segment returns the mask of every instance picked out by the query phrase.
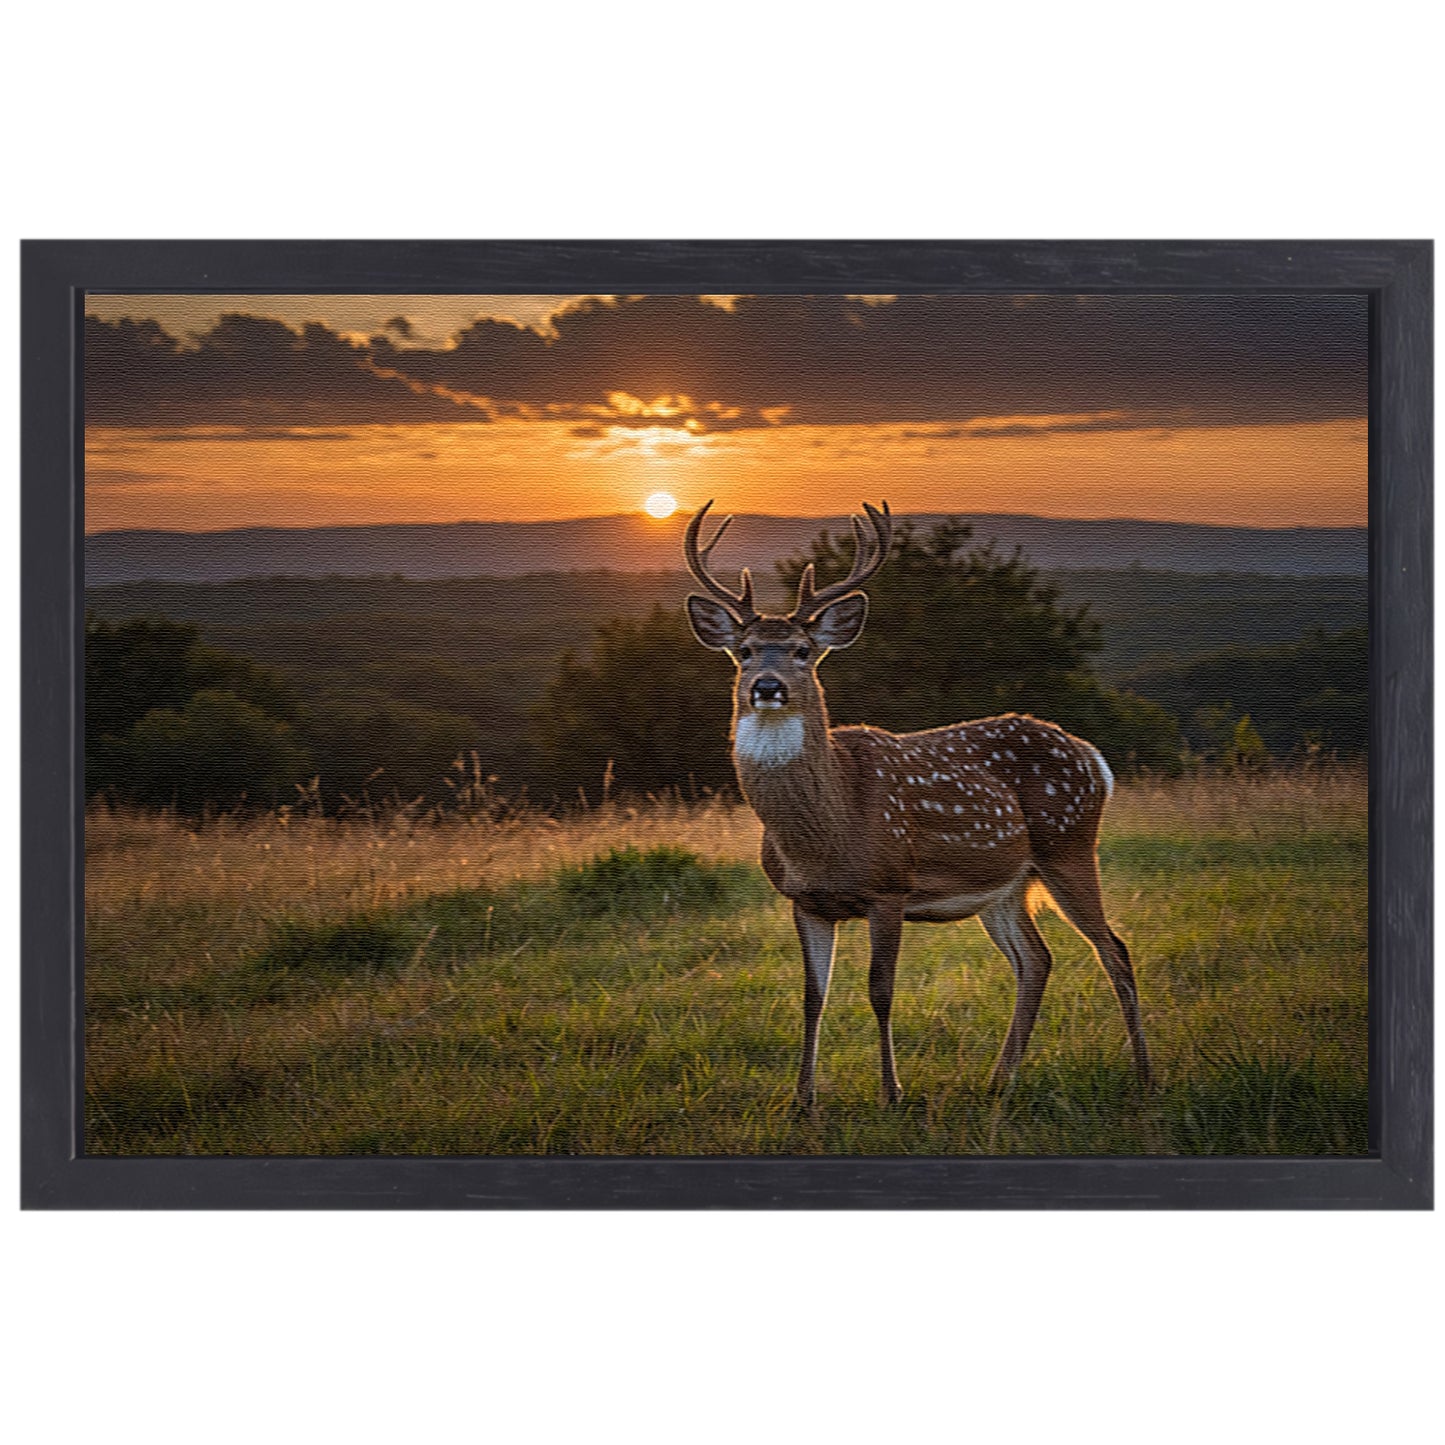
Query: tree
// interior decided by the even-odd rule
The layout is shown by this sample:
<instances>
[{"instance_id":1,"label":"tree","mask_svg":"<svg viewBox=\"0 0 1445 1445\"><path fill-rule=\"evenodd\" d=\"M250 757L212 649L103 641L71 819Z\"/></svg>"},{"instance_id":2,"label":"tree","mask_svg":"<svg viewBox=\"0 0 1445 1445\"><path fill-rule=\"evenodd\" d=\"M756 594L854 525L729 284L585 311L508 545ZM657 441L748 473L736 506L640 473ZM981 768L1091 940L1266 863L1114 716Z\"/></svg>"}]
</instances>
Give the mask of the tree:
<instances>
[{"instance_id":1,"label":"tree","mask_svg":"<svg viewBox=\"0 0 1445 1445\"><path fill-rule=\"evenodd\" d=\"M221 692L278 722L296 723L296 703L280 679L267 668L200 643L197 627L163 618L136 618L117 623L87 616L85 636L85 767L87 796L104 791L119 797L136 798L130 772L136 756L124 746L133 729L156 711L173 718L184 715L193 697L203 691ZM173 789L161 788L162 803L170 803ZM148 745L157 741L153 723Z\"/></svg>"},{"instance_id":2,"label":"tree","mask_svg":"<svg viewBox=\"0 0 1445 1445\"><path fill-rule=\"evenodd\" d=\"M376 690L327 691L305 702L298 729L311 754L325 804L330 809L349 799L398 797L406 803L419 796L436 799L445 793L444 779L458 756L477 745L478 729L473 720L440 709L410 705Z\"/></svg>"},{"instance_id":3,"label":"tree","mask_svg":"<svg viewBox=\"0 0 1445 1445\"><path fill-rule=\"evenodd\" d=\"M85 638L85 724L87 745L105 735L121 736L155 708L180 709L198 688L191 667L191 653L197 644L198 632L193 625L172 622L166 619L135 619L117 624L87 616Z\"/></svg>"},{"instance_id":4,"label":"tree","mask_svg":"<svg viewBox=\"0 0 1445 1445\"><path fill-rule=\"evenodd\" d=\"M898 523L889 562L869 585L870 619L859 643L823 663L823 675L833 722L865 722L902 732L1011 711L1030 713L1054 721L1094 742L1117 764L1177 768L1180 750L1177 722L1160 706L1103 684L1090 662L1102 647L1101 629L1086 605L1071 609L1059 606L1060 592L1016 551L1004 555L991 543L972 545L972 526L952 517L923 532L907 521ZM791 593L811 561L821 584L847 575L852 545L823 532L802 555L778 564L779 577Z\"/></svg>"},{"instance_id":5,"label":"tree","mask_svg":"<svg viewBox=\"0 0 1445 1445\"><path fill-rule=\"evenodd\" d=\"M190 697L182 709L158 708L147 712L122 739L108 734L99 745L102 765L123 782L123 795L133 801L153 807L173 806L182 812L197 813L209 804L232 807L248 802L271 805L291 799L295 785L309 775L311 760L289 723L276 719L230 692L205 688Z\"/></svg>"},{"instance_id":6,"label":"tree","mask_svg":"<svg viewBox=\"0 0 1445 1445\"><path fill-rule=\"evenodd\" d=\"M869 620L861 642L825 663L829 704L836 721L865 721L895 730L907 730L1012 710L1028 711L1058 692L1102 648L1101 630L1084 605L1071 611L1058 607L1059 590L1043 582L1019 551L1004 556L991 543L969 548L973 528L957 519L946 519L924 533L907 521L898 524L889 562L869 585ZM812 561L820 585L847 575L852 546L824 531L803 555L778 564L779 576L791 595L805 566Z\"/></svg>"},{"instance_id":7,"label":"tree","mask_svg":"<svg viewBox=\"0 0 1445 1445\"><path fill-rule=\"evenodd\" d=\"M1158 702L1105 683L1088 670L1074 674L1052 700L1033 710L1097 746L1116 768L1140 768L1175 773L1181 768L1182 742L1178 719Z\"/></svg>"},{"instance_id":8,"label":"tree","mask_svg":"<svg viewBox=\"0 0 1445 1445\"><path fill-rule=\"evenodd\" d=\"M658 605L643 619L617 618L598 625L590 661L567 651L541 705L533 713L533 725L547 785L564 798L575 797L578 787L595 802L609 773L619 791L650 792L673 786L686 790L727 787L734 781L728 739L732 669L727 660L698 647L680 610Z\"/></svg>"}]
</instances>

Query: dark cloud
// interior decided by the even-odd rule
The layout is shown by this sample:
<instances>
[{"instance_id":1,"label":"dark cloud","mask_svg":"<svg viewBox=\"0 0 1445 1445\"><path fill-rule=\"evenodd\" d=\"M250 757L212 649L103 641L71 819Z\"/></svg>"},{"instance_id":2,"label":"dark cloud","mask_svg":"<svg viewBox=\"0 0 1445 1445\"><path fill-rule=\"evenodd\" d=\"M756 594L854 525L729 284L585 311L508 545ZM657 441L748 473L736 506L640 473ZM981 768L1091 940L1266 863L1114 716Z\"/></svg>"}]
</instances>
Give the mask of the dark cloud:
<instances>
[{"instance_id":1,"label":"dark cloud","mask_svg":"<svg viewBox=\"0 0 1445 1445\"><path fill-rule=\"evenodd\" d=\"M317 323L298 332L277 321L234 315L182 346L152 322L87 322L87 415L92 421L125 426L219 425L282 428L544 416L570 421L582 437L611 425L685 425L705 431L791 423L948 423L974 436L1221 423L1297 422L1366 415L1366 303L1362 295L1179 296L904 296L882 305L842 296L738 297L727 310L693 297L656 296L584 301L556 315L550 336L504 320L478 319L444 347L400 347L387 334L356 343ZM671 398L666 417L635 406L663 397Z\"/></svg>"},{"instance_id":2,"label":"dark cloud","mask_svg":"<svg viewBox=\"0 0 1445 1445\"><path fill-rule=\"evenodd\" d=\"M291 427L229 427L211 427L201 430L187 428L169 431L152 431L147 434L150 441L225 442L240 440L301 441L334 440L349 440L355 435L352 431Z\"/></svg>"},{"instance_id":3,"label":"dark cloud","mask_svg":"<svg viewBox=\"0 0 1445 1445\"><path fill-rule=\"evenodd\" d=\"M261 429L487 419L483 414L405 378L385 374L374 363L371 347L349 341L321 323L309 323L298 331L276 320L232 313L184 346L153 321L124 319L111 324L87 316L84 337L85 409L88 424L159 428L210 426Z\"/></svg>"},{"instance_id":4,"label":"dark cloud","mask_svg":"<svg viewBox=\"0 0 1445 1445\"><path fill-rule=\"evenodd\" d=\"M898 436L903 439L934 441L974 437L1011 437L1144 429L1162 432L1168 419L1163 413L1131 412L1106 412L1075 417L1042 414L1011 421L975 421L968 424L926 428L908 427L900 430ZM1171 414L1177 420L1189 420L1182 410Z\"/></svg>"},{"instance_id":5,"label":"dark cloud","mask_svg":"<svg viewBox=\"0 0 1445 1445\"><path fill-rule=\"evenodd\" d=\"M406 316L398 315L391 318L384 323L384 329L393 332L404 339L409 338L414 334L414 325Z\"/></svg>"},{"instance_id":6,"label":"dark cloud","mask_svg":"<svg viewBox=\"0 0 1445 1445\"><path fill-rule=\"evenodd\" d=\"M88 464L86 468L86 489L97 487L121 487L129 489L170 484L184 479L172 473L166 472Z\"/></svg>"}]
</instances>

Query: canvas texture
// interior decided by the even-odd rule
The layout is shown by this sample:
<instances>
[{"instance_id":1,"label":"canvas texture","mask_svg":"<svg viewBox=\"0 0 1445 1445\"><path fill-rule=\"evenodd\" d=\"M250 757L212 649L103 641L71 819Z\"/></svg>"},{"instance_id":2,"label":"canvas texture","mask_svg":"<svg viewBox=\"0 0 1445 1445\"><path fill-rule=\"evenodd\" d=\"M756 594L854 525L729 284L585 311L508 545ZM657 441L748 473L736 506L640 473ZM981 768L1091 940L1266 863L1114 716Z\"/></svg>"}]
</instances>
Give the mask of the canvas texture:
<instances>
[{"instance_id":1,"label":"canvas texture","mask_svg":"<svg viewBox=\"0 0 1445 1445\"><path fill-rule=\"evenodd\" d=\"M1368 1151L1368 321L1365 295L222 296L89 295L85 323L85 1153L97 1155L1363 1155Z\"/></svg>"}]
</instances>

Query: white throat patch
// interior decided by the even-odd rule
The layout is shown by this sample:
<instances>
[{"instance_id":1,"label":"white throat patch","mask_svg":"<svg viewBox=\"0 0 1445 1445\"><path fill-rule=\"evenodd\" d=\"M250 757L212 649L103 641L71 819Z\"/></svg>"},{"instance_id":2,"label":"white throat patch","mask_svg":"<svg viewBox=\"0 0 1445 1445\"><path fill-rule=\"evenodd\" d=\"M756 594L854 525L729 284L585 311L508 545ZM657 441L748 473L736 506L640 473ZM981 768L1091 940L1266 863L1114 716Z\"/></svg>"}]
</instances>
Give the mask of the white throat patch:
<instances>
[{"instance_id":1,"label":"white throat patch","mask_svg":"<svg viewBox=\"0 0 1445 1445\"><path fill-rule=\"evenodd\" d=\"M766 767L783 765L793 761L802 753L804 740L804 719L796 715L779 718L754 713L746 713L738 721L734 743L735 755L739 760Z\"/></svg>"}]
</instances>

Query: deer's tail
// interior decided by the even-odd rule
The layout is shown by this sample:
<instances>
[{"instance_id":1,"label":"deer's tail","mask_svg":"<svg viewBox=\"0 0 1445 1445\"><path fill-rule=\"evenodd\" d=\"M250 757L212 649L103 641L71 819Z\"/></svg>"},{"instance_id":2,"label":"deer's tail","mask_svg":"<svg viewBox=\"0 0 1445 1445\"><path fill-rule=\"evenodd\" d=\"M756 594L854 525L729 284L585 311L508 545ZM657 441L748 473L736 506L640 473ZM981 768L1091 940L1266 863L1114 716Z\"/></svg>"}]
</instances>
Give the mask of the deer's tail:
<instances>
[{"instance_id":1,"label":"deer's tail","mask_svg":"<svg viewBox=\"0 0 1445 1445\"><path fill-rule=\"evenodd\" d=\"M1094 744L1084 743L1085 755L1091 771L1103 790L1106 802L1111 796L1114 788L1114 776L1102 752Z\"/></svg>"}]
</instances>

